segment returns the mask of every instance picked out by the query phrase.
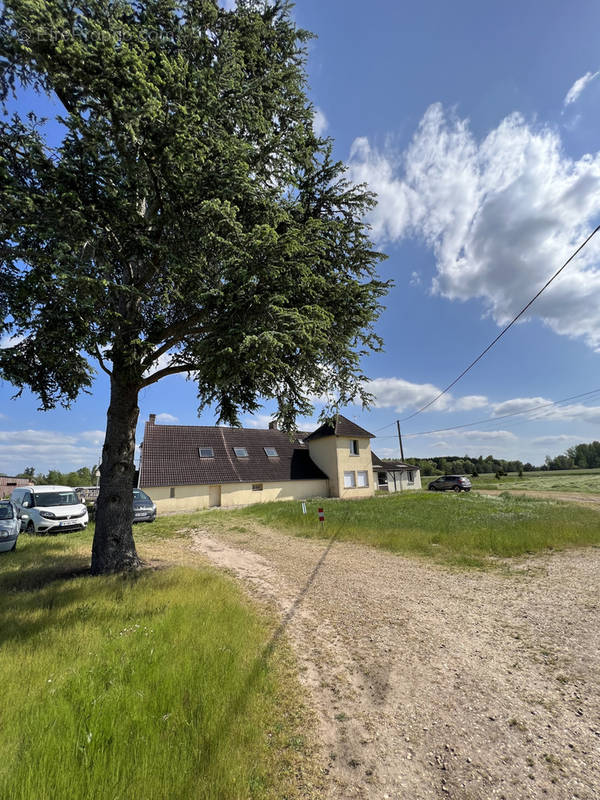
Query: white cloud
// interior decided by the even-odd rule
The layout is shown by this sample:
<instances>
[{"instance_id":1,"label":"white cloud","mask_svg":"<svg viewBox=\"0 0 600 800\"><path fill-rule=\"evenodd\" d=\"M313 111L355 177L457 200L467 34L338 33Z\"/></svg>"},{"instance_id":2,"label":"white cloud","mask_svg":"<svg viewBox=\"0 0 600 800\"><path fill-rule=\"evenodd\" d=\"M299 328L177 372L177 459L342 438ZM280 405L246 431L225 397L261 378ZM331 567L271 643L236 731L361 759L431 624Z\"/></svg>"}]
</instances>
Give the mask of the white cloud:
<instances>
[{"instance_id":1,"label":"white cloud","mask_svg":"<svg viewBox=\"0 0 600 800\"><path fill-rule=\"evenodd\" d=\"M20 335L14 335L4 334L0 339L0 349L5 349L10 348L15 346L24 340L26 336Z\"/></svg>"},{"instance_id":2,"label":"white cloud","mask_svg":"<svg viewBox=\"0 0 600 800\"><path fill-rule=\"evenodd\" d=\"M324 136L328 128L328 121L323 111L319 107L315 107L313 121L313 129L316 136L320 137Z\"/></svg>"},{"instance_id":3,"label":"white cloud","mask_svg":"<svg viewBox=\"0 0 600 800\"><path fill-rule=\"evenodd\" d=\"M598 76L599 72L593 73L589 71L574 82L566 94L564 101L564 106L574 103L577 100L588 84Z\"/></svg>"},{"instance_id":4,"label":"white cloud","mask_svg":"<svg viewBox=\"0 0 600 800\"><path fill-rule=\"evenodd\" d=\"M368 382L365 389L375 396L375 408L392 408L398 412L403 412L406 408L420 407L428 403L440 393L441 389L433 384L417 384L401 379L393 377L389 378L376 378ZM479 395L466 396L456 399L448 393L437 400L426 410L431 411L468 411L489 405L486 397Z\"/></svg>"},{"instance_id":5,"label":"white cloud","mask_svg":"<svg viewBox=\"0 0 600 800\"><path fill-rule=\"evenodd\" d=\"M421 285L421 279L420 274L416 271L411 272L411 277L409 281L409 285L415 287Z\"/></svg>"},{"instance_id":6,"label":"white cloud","mask_svg":"<svg viewBox=\"0 0 600 800\"><path fill-rule=\"evenodd\" d=\"M366 390L375 396L375 407L382 408L389 407L400 413L408 407L422 406L430 401L440 392L439 388L431 384L417 384L398 378L375 378L366 385ZM431 410L443 410L449 402L449 396L445 395L431 406Z\"/></svg>"},{"instance_id":7,"label":"white cloud","mask_svg":"<svg viewBox=\"0 0 600 800\"><path fill-rule=\"evenodd\" d=\"M526 414L531 412L529 419L545 421L577 421L592 424L600 424L600 406L590 406L582 404L552 405L552 401L542 397L533 397L529 398L516 398L500 403L493 404L493 416L502 416L506 414Z\"/></svg>"},{"instance_id":8,"label":"white cloud","mask_svg":"<svg viewBox=\"0 0 600 800\"><path fill-rule=\"evenodd\" d=\"M484 443L488 442L517 441L517 436L511 432L504 430L493 431L471 430L469 431L444 431L444 436L448 439L459 439L466 442L475 443L479 442ZM426 436L435 437L439 433L433 433Z\"/></svg>"},{"instance_id":9,"label":"white cloud","mask_svg":"<svg viewBox=\"0 0 600 800\"><path fill-rule=\"evenodd\" d=\"M439 103L428 108L408 148L403 153L373 148L366 138L356 139L351 150L350 168L353 181L367 182L380 198L370 217L374 235L380 244L412 237L423 240L435 255L437 271L431 290L451 300L481 299L499 326L512 318L577 247L597 223L600 206L600 151L573 161L564 152L559 134L553 128L528 125L519 113L508 116L480 142L470 132L469 123L446 114ZM600 350L600 236L589 244L536 302L528 314L539 317L558 334L583 338L589 346Z\"/></svg>"},{"instance_id":10,"label":"white cloud","mask_svg":"<svg viewBox=\"0 0 600 800\"><path fill-rule=\"evenodd\" d=\"M464 411L468 411L485 407L488 405L488 398L480 395L471 395L469 396L465 396L457 400L453 405L453 410Z\"/></svg>"},{"instance_id":11,"label":"white cloud","mask_svg":"<svg viewBox=\"0 0 600 800\"><path fill-rule=\"evenodd\" d=\"M156 422L160 424L171 424L175 423L179 421L177 417L165 412L156 415Z\"/></svg>"},{"instance_id":12,"label":"white cloud","mask_svg":"<svg viewBox=\"0 0 600 800\"><path fill-rule=\"evenodd\" d=\"M257 414L247 417L242 420L244 428L266 429L269 427L269 423L273 420L273 415L267 414ZM314 430L322 424L318 420L303 418L298 418L296 422L297 431L309 432Z\"/></svg>"},{"instance_id":13,"label":"white cloud","mask_svg":"<svg viewBox=\"0 0 600 800\"><path fill-rule=\"evenodd\" d=\"M552 401L541 397L533 397L529 398L515 398L499 403L493 404L493 412L494 416L501 416L511 414L523 413L528 412L540 406L552 403Z\"/></svg>"},{"instance_id":14,"label":"white cloud","mask_svg":"<svg viewBox=\"0 0 600 800\"><path fill-rule=\"evenodd\" d=\"M531 440L531 444L534 445L551 446L566 445L569 443L580 443L581 437L577 436L561 434L563 435L546 436L538 437Z\"/></svg>"},{"instance_id":15,"label":"white cloud","mask_svg":"<svg viewBox=\"0 0 600 800\"><path fill-rule=\"evenodd\" d=\"M74 434L40 430L27 429L23 430L0 431L0 454L2 462L2 470L14 474L22 471L26 466L34 465L36 470L44 472L52 468L66 471L97 463L104 437L104 431L85 431Z\"/></svg>"}]
</instances>

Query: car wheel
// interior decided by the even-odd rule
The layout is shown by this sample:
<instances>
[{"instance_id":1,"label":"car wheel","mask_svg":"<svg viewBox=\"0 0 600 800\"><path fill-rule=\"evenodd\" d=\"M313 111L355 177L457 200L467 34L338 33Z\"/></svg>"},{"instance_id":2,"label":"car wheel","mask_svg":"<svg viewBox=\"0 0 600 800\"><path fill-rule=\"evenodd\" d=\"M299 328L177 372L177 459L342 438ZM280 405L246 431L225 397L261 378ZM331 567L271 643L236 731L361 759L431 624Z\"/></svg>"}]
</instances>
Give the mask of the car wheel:
<instances>
[{"instance_id":1,"label":"car wheel","mask_svg":"<svg viewBox=\"0 0 600 800\"><path fill-rule=\"evenodd\" d=\"M32 520L29 520L24 531L29 534L34 534L35 532L35 526Z\"/></svg>"},{"instance_id":2,"label":"car wheel","mask_svg":"<svg viewBox=\"0 0 600 800\"><path fill-rule=\"evenodd\" d=\"M454 486L453 489L456 493L460 493L461 489L461 487L457 485L458 486Z\"/></svg>"},{"instance_id":3,"label":"car wheel","mask_svg":"<svg viewBox=\"0 0 600 800\"><path fill-rule=\"evenodd\" d=\"M435 487L430 485L429 487L428 485L428 490L431 491L436 491L436 488Z\"/></svg>"}]
</instances>

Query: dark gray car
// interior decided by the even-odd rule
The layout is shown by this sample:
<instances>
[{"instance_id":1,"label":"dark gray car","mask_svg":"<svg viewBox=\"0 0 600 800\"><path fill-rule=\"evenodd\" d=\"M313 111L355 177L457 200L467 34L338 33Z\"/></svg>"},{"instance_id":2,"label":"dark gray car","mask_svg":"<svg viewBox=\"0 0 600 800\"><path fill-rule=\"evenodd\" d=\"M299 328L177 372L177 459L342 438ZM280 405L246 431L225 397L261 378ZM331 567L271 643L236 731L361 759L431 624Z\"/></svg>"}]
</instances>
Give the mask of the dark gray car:
<instances>
[{"instance_id":1,"label":"dark gray car","mask_svg":"<svg viewBox=\"0 0 600 800\"><path fill-rule=\"evenodd\" d=\"M156 506L150 497L138 488L133 490L133 497L134 523L141 522L154 522L156 515Z\"/></svg>"},{"instance_id":2,"label":"dark gray car","mask_svg":"<svg viewBox=\"0 0 600 800\"><path fill-rule=\"evenodd\" d=\"M458 475L444 475L429 483L428 488L431 491L443 491L452 490L456 492L464 491L468 492L471 488L471 482L467 477Z\"/></svg>"},{"instance_id":3,"label":"dark gray car","mask_svg":"<svg viewBox=\"0 0 600 800\"><path fill-rule=\"evenodd\" d=\"M16 506L11 502L7 500L0 500L0 552L15 551L21 523Z\"/></svg>"}]
</instances>

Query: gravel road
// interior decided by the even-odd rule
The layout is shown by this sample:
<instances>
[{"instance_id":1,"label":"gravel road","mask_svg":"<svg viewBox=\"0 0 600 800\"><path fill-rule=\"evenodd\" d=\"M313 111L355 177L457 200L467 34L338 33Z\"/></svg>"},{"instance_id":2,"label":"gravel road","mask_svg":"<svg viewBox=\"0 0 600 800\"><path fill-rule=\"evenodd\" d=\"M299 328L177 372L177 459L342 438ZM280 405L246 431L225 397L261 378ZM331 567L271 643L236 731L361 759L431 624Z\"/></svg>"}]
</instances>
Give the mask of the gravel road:
<instances>
[{"instance_id":1,"label":"gravel road","mask_svg":"<svg viewBox=\"0 0 600 800\"><path fill-rule=\"evenodd\" d=\"M241 533L194 532L192 547L217 565L232 570L255 597L275 605L282 617L282 628L296 650L302 675L318 717L328 799L365 798L415 800L446 798L470 800L543 798L597 800L600 796L600 596L600 548L531 558L506 571L457 571L348 543L306 540L258 528Z\"/></svg>"}]
</instances>

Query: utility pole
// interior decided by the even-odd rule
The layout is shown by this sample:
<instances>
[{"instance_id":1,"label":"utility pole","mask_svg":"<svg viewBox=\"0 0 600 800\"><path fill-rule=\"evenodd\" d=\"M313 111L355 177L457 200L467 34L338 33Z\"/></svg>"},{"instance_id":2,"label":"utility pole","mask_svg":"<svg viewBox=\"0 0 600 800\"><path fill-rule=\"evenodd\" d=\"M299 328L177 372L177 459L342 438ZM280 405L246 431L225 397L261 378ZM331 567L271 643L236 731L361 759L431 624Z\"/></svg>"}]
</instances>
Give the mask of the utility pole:
<instances>
[{"instance_id":1,"label":"utility pole","mask_svg":"<svg viewBox=\"0 0 600 800\"><path fill-rule=\"evenodd\" d=\"M400 421L398 419L397 421L397 427L401 459L403 463L404 461L404 456L402 438L400 425Z\"/></svg>"}]
</instances>

